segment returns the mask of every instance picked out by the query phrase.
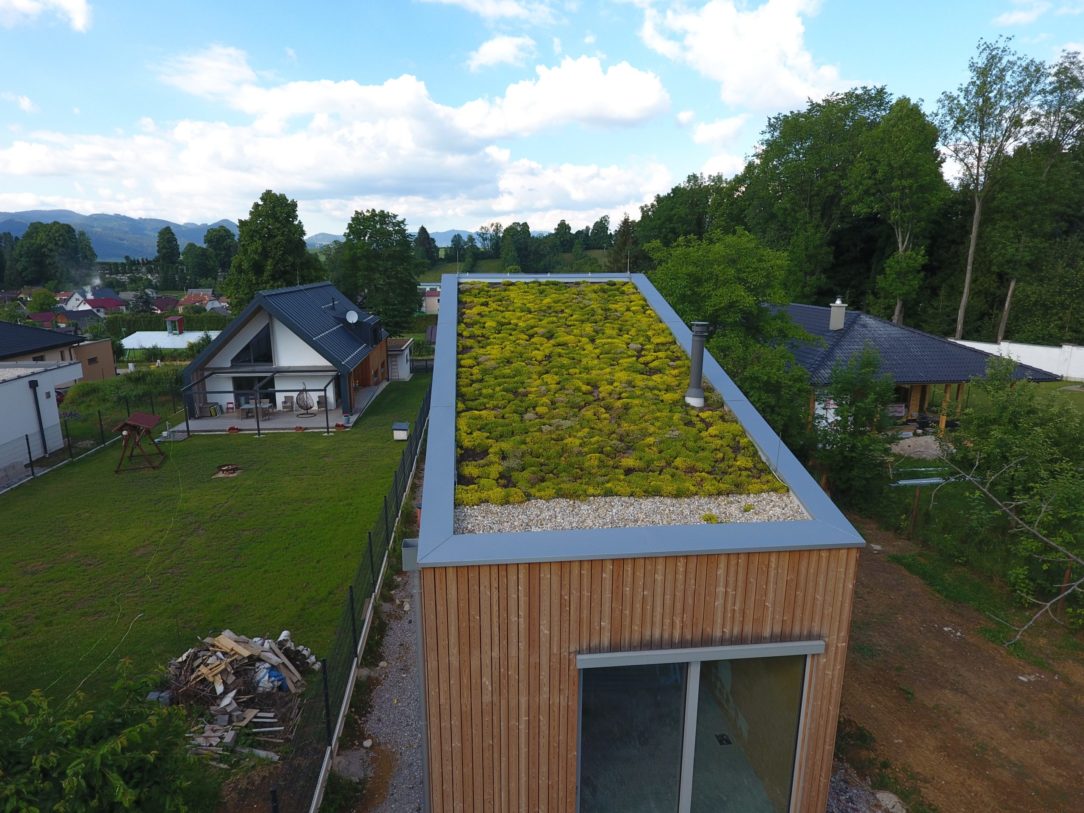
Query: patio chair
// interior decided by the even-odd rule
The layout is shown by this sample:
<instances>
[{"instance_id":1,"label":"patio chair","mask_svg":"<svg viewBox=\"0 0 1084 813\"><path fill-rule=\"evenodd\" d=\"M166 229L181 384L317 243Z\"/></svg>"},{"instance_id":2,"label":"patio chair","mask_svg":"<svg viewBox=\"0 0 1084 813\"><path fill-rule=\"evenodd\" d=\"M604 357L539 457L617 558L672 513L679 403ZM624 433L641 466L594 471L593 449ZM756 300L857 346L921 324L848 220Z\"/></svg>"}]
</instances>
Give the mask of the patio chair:
<instances>
[{"instance_id":1,"label":"patio chair","mask_svg":"<svg viewBox=\"0 0 1084 813\"><path fill-rule=\"evenodd\" d=\"M290 395L288 396L284 396L282 400L282 411L292 413L294 410L294 396Z\"/></svg>"}]
</instances>

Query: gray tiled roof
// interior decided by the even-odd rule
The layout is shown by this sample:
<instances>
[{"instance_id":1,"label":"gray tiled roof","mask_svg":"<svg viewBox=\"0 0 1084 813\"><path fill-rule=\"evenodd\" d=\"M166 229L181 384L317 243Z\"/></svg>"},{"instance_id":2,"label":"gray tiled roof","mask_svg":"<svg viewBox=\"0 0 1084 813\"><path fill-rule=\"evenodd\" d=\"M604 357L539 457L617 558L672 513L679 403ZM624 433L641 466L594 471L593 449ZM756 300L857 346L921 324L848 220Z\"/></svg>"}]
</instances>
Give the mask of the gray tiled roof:
<instances>
[{"instance_id":1,"label":"gray tiled roof","mask_svg":"<svg viewBox=\"0 0 1084 813\"><path fill-rule=\"evenodd\" d=\"M984 376L992 355L916 329L898 325L859 311L847 310L843 328L835 331L829 329L830 307L796 304L790 304L784 309L793 322L821 341L817 342L795 342L792 348L799 364L807 370L814 385L827 385L835 364L844 363L869 345L880 354L882 368L898 384L943 384L964 382ZM1027 365L1017 364L1013 378L1040 381L1059 381L1059 376Z\"/></svg>"},{"instance_id":2,"label":"gray tiled roof","mask_svg":"<svg viewBox=\"0 0 1084 813\"><path fill-rule=\"evenodd\" d=\"M54 348L71 346L82 341L82 337L54 330L0 321L0 359L14 357Z\"/></svg>"}]
</instances>

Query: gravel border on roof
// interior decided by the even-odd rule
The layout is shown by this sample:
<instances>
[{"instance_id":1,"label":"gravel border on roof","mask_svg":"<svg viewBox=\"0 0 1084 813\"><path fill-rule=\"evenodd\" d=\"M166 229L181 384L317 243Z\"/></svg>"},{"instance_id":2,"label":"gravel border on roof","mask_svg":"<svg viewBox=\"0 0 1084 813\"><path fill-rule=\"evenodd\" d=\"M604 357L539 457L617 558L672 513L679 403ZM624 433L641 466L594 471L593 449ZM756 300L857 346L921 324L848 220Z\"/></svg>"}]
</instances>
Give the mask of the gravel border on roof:
<instances>
[{"instance_id":1,"label":"gravel border on roof","mask_svg":"<svg viewBox=\"0 0 1084 813\"><path fill-rule=\"evenodd\" d=\"M512 505L483 504L456 508L454 526L456 534L519 532L624 527L708 524L704 515L714 515L719 523L739 522L794 521L810 520L810 516L790 492L684 498L648 497L596 497L580 501L566 499L534 500Z\"/></svg>"}]
</instances>

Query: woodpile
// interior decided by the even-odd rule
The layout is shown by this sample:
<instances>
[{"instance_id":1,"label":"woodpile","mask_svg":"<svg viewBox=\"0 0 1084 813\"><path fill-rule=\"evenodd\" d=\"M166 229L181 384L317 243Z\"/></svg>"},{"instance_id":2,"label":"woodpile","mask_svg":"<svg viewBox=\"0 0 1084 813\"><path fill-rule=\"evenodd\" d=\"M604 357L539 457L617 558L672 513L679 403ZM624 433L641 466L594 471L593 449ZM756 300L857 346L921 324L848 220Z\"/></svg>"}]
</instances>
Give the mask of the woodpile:
<instances>
[{"instance_id":1,"label":"woodpile","mask_svg":"<svg viewBox=\"0 0 1084 813\"><path fill-rule=\"evenodd\" d=\"M154 693L154 699L206 708L209 721L194 728L189 735L193 752L215 756L230 749L276 760L278 755L262 748L240 745L241 740L272 748L290 741L297 724L300 696L306 686L303 673L319 669L319 664L309 649L292 643L289 631L284 631L277 640L244 637L226 629L216 636L203 639L200 646L190 649L169 664L169 693Z\"/></svg>"}]
</instances>

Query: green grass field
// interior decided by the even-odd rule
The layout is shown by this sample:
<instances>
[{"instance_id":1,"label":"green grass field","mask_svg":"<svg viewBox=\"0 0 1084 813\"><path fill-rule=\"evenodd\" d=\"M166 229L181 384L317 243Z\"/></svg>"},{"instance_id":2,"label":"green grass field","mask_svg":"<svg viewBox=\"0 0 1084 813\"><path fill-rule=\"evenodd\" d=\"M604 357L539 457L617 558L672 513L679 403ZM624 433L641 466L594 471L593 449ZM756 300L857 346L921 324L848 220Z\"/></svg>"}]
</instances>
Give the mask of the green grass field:
<instances>
[{"instance_id":1,"label":"green grass field","mask_svg":"<svg viewBox=\"0 0 1084 813\"><path fill-rule=\"evenodd\" d=\"M408 383L390 385L350 432L195 437L163 446L169 457L160 470L113 473L120 447L114 445L0 496L3 538L0 548L0 690L19 696L36 687L62 697L79 686L93 694L114 680L117 660L130 657L137 672L156 671L207 633L227 627L245 635L277 635L284 628L321 655L325 655L346 598L346 589L365 550L366 534L376 518L405 444L391 440L391 422L415 419L430 376L417 376ZM218 465L236 463L243 469L235 478L211 478Z\"/></svg>"}]
</instances>

